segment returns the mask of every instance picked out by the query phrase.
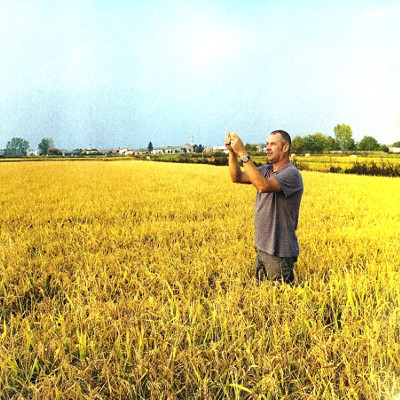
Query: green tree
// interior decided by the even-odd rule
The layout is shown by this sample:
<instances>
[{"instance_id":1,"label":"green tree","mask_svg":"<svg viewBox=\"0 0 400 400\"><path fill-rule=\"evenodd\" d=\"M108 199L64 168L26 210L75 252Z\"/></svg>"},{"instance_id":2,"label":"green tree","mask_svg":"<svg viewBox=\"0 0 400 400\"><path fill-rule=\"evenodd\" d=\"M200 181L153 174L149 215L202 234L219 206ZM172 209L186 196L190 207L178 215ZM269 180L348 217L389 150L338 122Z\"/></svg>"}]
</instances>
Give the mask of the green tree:
<instances>
[{"instance_id":1,"label":"green tree","mask_svg":"<svg viewBox=\"0 0 400 400\"><path fill-rule=\"evenodd\" d=\"M54 147L54 143L52 138L43 138L41 142L38 144L39 152L40 150L40 155L47 155L50 148Z\"/></svg>"},{"instance_id":2,"label":"green tree","mask_svg":"<svg viewBox=\"0 0 400 400\"><path fill-rule=\"evenodd\" d=\"M4 154L7 157L17 157L26 156L28 150L30 145L28 141L22 138L14 137L7 144L5 149Z\"/></svg>"},{"instance_id":3,"label":"green tree","mask_svg":"<svg viewBox=\"0 0 400 400\"><path fill-rule=\"evenodd\" d=\"M358 150L367 151L375 151L380 150L380 145L376 139L374 137L370 136L364 136L362 140L359 143L357 147L358 147Z\"/></svg>"},{"instance_id":4,"label":"green tree","mask_svg":"<svg viewBox=\"0 0 400 400\"><path fill-rule=\"evenodd\" d=\"M245 145L245 150L248 151L257 151L257 146L247 143Z\"/></svg>"},{"instance_id":5,"label":"green tree","mask_svg":"<svg viewBox=\"0 0 400 400\"><path fill-rule=\"evenodd\" d=\"M147 147L149 153L151 153L153 150L153 145L151 141L150 141Z\"/></svg>"},{"instance_id":6,"label":"green tree","mask_svg":"<svg viewBox=\"0 0 400 400\"><path fill-rule=\"evenodd\" d=\"M316 134L311 134L304 137L304 148L306 151L315 152L321 152L324 150L325 144L327 140L327 137L321 133L314 133Z\"/></svg>"},{"instance_id":7,"label":"green tree","mask_svg":"<svg viewBox=\"0 0 400 400\"><path fill-rule=\"evenodd\" d=\"M396 141L398 142L393 143L393 147L400 147L400 141Z\"/></svg>"},{"instance_id":8,"label":"green tree","mask_svg":"<svg viewBox=\"0 0 400 400\"><path fill-rule=\"evenodd\" d=\"M384 152L389 153L389 147L387 145L383 144L384 145L380 145L380 150Z\"/></svg>"},{"instance_id":9,"label":"green tree","mask_svg":"<svg viewBox=\"0 0 400 400\"><path fill-rule=\"evenodd\" d=\"M194 144L193 148L193 152L196 153L202 153L204 149L204 145L203 147L200 143L200 145Z\"/></svg>"},{"instance_id":10,"label":"green tree","mask_svg":"<svg viewBox=\"0 0 400 400\"><path fill-rule=\"evenodd\" d=\"M291 144L291 152L296 153L304 151L304 140L303 138L299 136L296 136L292 139Z\"/></svg>"},{"instance_id":11,"label":"green tree","mask_svg":"<svg viewBox=\"0 0 400 400\"><path fill-rule=\"evenodd\" d=\"M329 136L328 136L325 143L324 150L326 151L330 151L339 150L338 146L337 145L336 141L333 137Z\"/></svg>"},{"instance_id":12,"label":"green tree","mask_svg":"<svg viewBox=\"0 0 400 400\"><path fill-rule=\"evenodd\" d=\"M350 150L354 149L355 143L353 138L352 137L353 133L351 128L349 125L343 124L339 125L339 124L334 127L334 130L336 141L340 149L344 151Z\"/></svg>"}]
</instances>

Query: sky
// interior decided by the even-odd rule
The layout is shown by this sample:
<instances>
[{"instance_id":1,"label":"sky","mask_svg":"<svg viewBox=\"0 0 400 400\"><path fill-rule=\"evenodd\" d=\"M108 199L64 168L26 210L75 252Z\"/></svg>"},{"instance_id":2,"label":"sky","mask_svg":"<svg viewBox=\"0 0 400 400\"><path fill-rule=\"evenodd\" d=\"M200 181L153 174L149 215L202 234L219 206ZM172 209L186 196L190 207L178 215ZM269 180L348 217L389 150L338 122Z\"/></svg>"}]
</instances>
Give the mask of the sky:
<instances>
[{"instance_id":1,"label":"sky","mask_svg":"<svg viewBox=\"0 0 400 400\"><path fill-rule=\"evenodd\" d=\"M356 142L367 136L374 136L382 145L400 141L400 2L396 0L266 0L262 1L216 0L0 0L0 150L15 136L29 140L31 148L36 148L42 138L52 137L55 147L63 149L88 148L106 149L121 147L136 148L147 147L150 140L154 147L182 145L193 141L204 146L223 145L225 131L235 131L245 143L264 143L272 130L285 129L293 138L319 132L334 137L334 125L350 124Z\"/></svg>"}]
</instances>

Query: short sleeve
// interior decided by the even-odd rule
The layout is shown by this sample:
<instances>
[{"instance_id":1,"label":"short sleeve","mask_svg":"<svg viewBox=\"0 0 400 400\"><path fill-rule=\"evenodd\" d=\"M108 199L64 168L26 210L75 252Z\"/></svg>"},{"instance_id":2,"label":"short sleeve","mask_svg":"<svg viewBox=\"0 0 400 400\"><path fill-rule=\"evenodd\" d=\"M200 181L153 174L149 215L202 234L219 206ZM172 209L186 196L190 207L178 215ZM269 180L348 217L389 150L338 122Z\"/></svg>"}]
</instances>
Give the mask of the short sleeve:
<instances>
[{"instance_id":1,"label":"short sleeve","mask_svg":"<svg viewBox=\"0 0 400 400\"><path fill-rule=\"evenodd\" d=\"M290 165L288 167L278 172L274 177L278 182L284 195L286 198L290 196L299 191L303 191L303 182L302 177L299 171L294 166Z\"/></svg>"}]
</instances>

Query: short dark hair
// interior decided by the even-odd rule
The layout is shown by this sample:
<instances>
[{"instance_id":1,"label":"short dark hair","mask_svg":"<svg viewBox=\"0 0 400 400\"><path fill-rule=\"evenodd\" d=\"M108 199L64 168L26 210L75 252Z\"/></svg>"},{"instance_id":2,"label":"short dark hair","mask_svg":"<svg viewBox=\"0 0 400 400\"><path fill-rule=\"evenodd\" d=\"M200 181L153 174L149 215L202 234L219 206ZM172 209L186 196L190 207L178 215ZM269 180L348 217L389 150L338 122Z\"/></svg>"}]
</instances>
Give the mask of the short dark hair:
<instances>
[{"instance_id":1,"label":"short dark hair","mask_svg":"<svg viewBox=\"0 0 400 400\"><path fill-rule=\"evenodd\" d=\"M291 146L291 138L289 134L286 131L282 130L276 130L271 132L272 135L279 133L281 134L283 142L289 144L289 150Z\"/></svg>"}]
</instances>

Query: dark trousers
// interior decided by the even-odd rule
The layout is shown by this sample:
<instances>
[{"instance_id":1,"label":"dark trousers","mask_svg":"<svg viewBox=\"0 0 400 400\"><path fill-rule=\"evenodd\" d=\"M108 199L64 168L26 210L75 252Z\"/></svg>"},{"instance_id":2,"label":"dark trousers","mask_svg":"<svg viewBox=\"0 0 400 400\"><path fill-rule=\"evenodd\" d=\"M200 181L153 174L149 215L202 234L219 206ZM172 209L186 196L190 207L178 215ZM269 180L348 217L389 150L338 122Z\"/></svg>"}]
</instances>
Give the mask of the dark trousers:
<instances>
[{"instance_id":1,"label":"dark trousers","mask_svg":"<svg viewBox=\"0 0 400 400\"><path fill-rule=\"evenodd\" d=\"M294 283L294 264L297 260L297 257L279 257L271 255L260 250L258 250L256 260L256 278L259 280L282 281L286 283Z\"/></svg>"}]
</instances>

